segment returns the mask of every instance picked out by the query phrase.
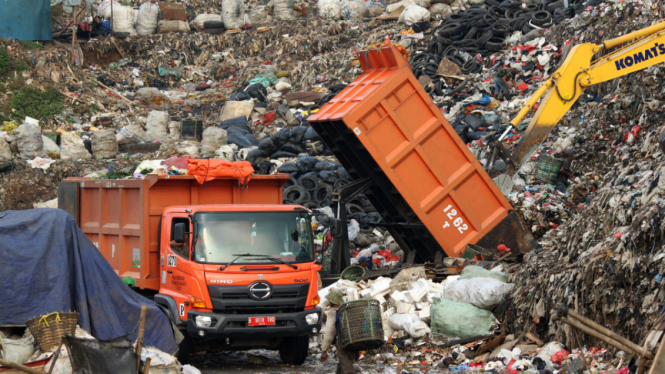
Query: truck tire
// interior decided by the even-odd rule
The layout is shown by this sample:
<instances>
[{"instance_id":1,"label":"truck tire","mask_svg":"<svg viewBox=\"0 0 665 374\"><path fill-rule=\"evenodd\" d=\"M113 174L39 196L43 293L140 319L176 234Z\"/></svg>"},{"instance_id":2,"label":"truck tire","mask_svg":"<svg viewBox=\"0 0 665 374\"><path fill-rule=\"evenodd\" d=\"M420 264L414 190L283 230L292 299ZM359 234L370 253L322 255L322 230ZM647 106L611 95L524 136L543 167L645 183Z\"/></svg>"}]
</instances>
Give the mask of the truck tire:
<instances>
[{"instance_id":1,"label":"truck tire","mask_svg":"<svg viewBox=\"0 0 665 374\"><path fill-rule=\"evenodd\" d=\"M186 330L180 330L184 337L180 343L178 347L178 351L177 358L180 363L184 365L189 363L190 358L192 351L192 342L191 338Z\"/></svg>"},{"instance_id":2,"label":"truck tire","mask_svg":"<svg viewBox=\"0 0 665 374\"><path fill-rule=\"evenodd\" d=\"M283 363L291 365L302 365L305 361L308 355L309 341L309 336L299 336L301 337L288 338L284 339L280 345L279 350L280 357Z\"/></svg>"}]
</instances>

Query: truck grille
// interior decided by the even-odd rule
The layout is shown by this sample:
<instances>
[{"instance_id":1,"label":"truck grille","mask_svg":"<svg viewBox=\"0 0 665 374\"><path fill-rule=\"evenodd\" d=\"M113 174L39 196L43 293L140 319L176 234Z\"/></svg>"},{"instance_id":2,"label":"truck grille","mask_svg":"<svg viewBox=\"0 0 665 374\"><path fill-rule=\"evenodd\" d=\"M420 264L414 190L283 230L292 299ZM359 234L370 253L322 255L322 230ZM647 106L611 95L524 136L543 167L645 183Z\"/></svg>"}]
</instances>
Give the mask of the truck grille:
<instances>
[{"instance_id":1,"label":"truck grille","mask_svg":"<svg viewBox=\"0 0 665 374\"><path fill-rule=\"evenodd\" d=\"M309 284L295 284L291 285L271 285L272 289L272 293L269 298L262 300L256 300L250 297L249 290L250 286L225 286L209 285L208 288L213 305L214 312L222 314L270 315L285 313L291 313L304 310L309 290Z\"/></svg>"}]
</instances>

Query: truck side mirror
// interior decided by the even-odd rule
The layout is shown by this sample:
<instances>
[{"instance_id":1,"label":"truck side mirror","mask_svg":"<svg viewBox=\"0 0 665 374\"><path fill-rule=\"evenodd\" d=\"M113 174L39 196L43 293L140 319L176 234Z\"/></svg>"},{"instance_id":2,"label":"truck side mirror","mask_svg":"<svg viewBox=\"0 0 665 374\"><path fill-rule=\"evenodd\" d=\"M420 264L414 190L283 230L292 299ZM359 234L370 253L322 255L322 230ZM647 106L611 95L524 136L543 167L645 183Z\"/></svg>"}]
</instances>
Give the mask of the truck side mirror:
<instances>
[{"instance_id":1,"label":"truck side mirror","mask_svg":"<svg viewBox=\"0 0 665 374\"><path fill-rule=\"evenodd\" d=\"M331 219L330 222L330 233L332 237L337 237L337 238L341 237L343 233L341 229L346 229L346 226L341 224L341 221L338 219Z\"/></svg>"},{"instance_id":2,"label":"truck side mirror","mask_svg":"<svg viewBox=\"0 0 665 374\"><path fill-rule=\"evenodd\" d=\"M173 231L174 241L179 244L185 243L185 224L183 223L176 223L174 226Z\"/></svg>"}]
</instances>

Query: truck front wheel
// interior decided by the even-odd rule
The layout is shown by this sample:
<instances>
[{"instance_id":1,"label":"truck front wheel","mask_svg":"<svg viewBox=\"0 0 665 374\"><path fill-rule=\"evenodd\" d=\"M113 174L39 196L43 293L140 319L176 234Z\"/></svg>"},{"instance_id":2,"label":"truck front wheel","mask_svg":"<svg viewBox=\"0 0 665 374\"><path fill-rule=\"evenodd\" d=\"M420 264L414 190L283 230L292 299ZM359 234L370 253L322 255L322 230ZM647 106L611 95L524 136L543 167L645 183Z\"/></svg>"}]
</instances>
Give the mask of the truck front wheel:
<instances>
[{"instance_id":1,"label":"truck front wheel","mask_svg":"<svg viewBox=\"0 0 665 374\"><path fill-rule=\"evenodd\" d=\"M182 341L180 342L177 356L178 360L181 364L188 364L192 350L192 340L187 330L180 330L184 337Z\"/></svg>"},{"instance_id":2,"label":"truck front wheel","mask_svg":"<svg viewBox=\"0 0 665 374\"><path fill-rule=\"evenodd\" d=\"M287 338L282 341L279 347L279 352L281 360L283 363L291 365L302 365L305 361L308 355L309 341L309 336L299 336L301 337Z\"/></svg>"}]
</instances>

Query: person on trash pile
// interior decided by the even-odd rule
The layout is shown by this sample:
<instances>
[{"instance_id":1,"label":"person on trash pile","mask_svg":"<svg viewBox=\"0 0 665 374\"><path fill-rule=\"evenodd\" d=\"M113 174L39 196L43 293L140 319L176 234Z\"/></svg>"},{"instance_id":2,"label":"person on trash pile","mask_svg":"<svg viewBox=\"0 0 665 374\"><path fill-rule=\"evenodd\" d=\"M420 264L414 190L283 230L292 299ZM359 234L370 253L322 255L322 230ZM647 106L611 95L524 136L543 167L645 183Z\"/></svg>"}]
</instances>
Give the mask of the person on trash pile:
<instances>
[{"instance_id":1,"label":"person on trash pile","mask_svg":"<svg viewBox=\"0 0 665 374\"><path fill-rule=\"evenodd\" d=\"M573 180L573 175L570 169L571 163L574 158L574 153L571 151L566 151L566 158L563 162L559 171L557 179L556 190L562 193L565 193L568 186L568 180Z\"/></svg>"},{"instance_id":2,"label":"person on trash pile","mask_svg":"<svg viewBox=\"0 0 665 374\"><path fill-rule=\"evenodd\" d=\"M336 345L338 358L338 364L336 374L355 374L356 372L353 365L358 356L359 352L358 353L346 351L341 345L341 339L338 339L340 333L339 308L343 302L343 297L340 291L334 289L328 294L327 298L332 308L338 312L335 315L334 344ZM321 362L327 361L328 355L327 351L328 351L330 347L329 341L333 341L332 339L328 340L324 339L324 343L322 347Z\"/></svg>"},{"instance_id":3,"label":"person on trash pile","mask_svg":"<svg viewBox=\"0 0 665 374\"><path fill-rule=\"evenodd\" d=\"M515 81L515 77L517 76L518 72L517 70L509 66L505 67L499 69L494 78L494 95L497 96L501 93L509 94L512 90L514 92L517 85Z\"/></svg>"}]
</instances>

